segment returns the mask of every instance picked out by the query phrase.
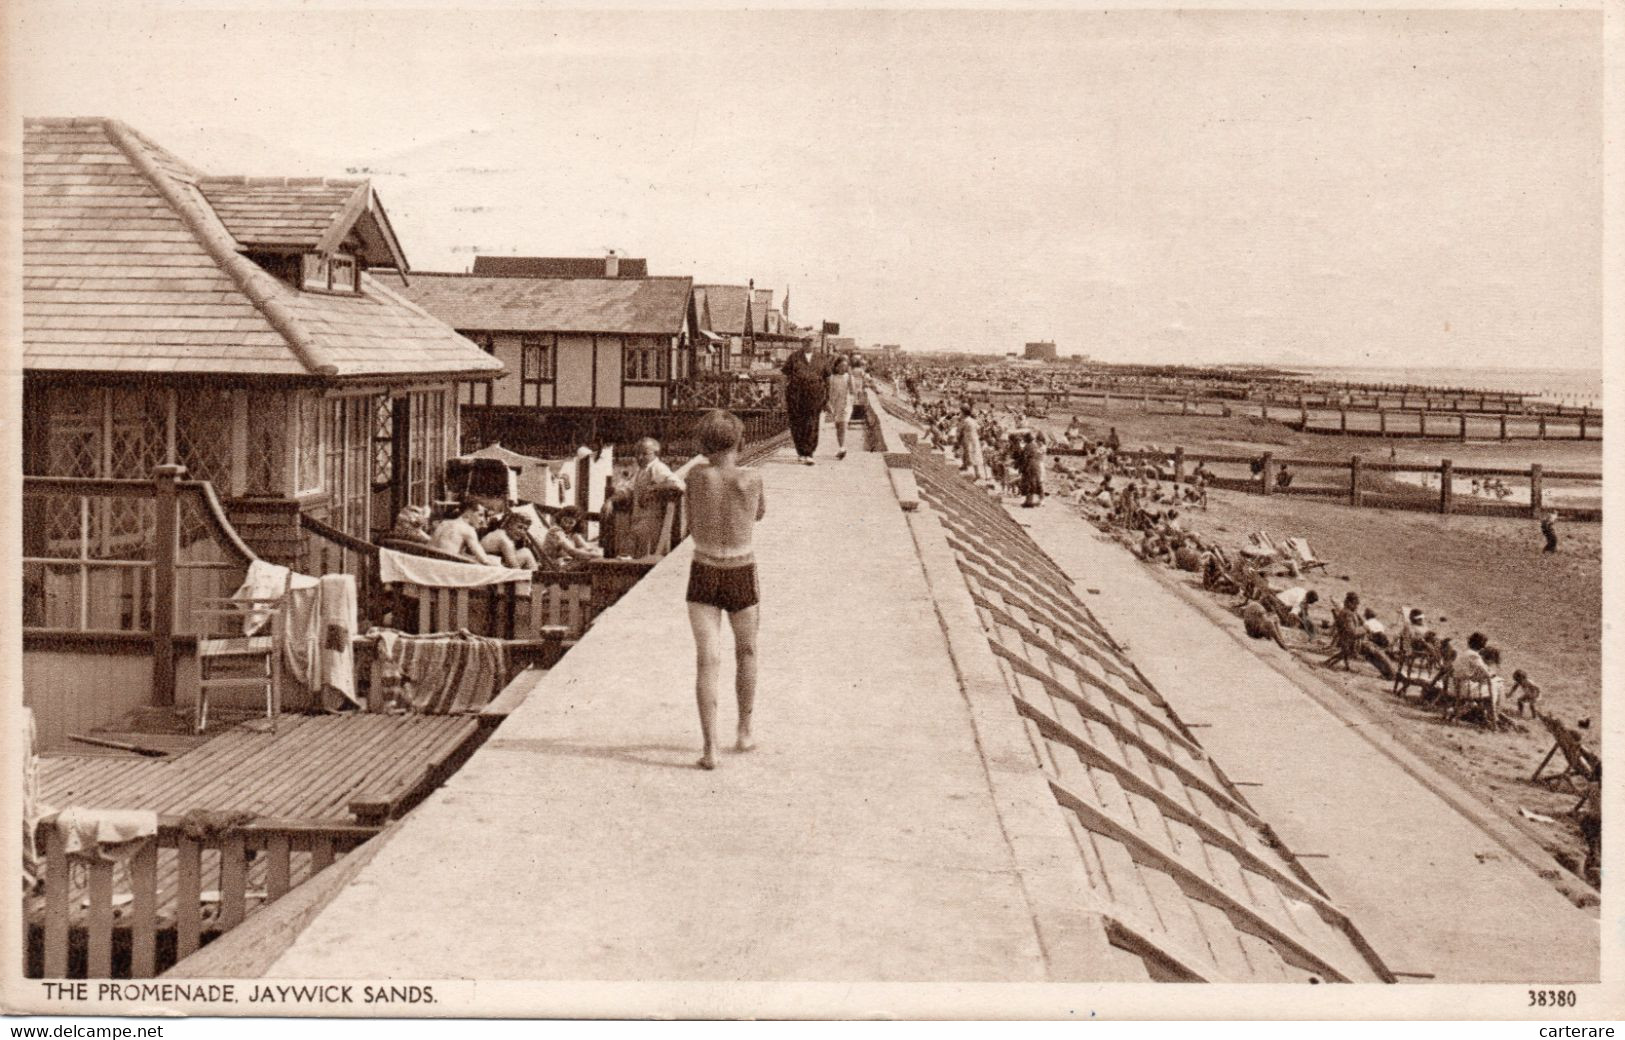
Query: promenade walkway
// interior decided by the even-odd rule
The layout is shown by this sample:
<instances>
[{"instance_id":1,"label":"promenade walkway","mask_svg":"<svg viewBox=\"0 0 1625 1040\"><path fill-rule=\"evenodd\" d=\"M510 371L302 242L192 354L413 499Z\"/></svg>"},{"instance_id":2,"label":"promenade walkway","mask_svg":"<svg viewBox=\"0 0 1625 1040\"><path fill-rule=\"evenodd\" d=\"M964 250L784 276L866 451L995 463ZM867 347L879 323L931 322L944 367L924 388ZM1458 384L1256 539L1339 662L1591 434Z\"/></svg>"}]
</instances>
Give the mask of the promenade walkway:
<instances>
[{"instance_id":1,"label":"promenade walkway","mask_svg":"<svg viewBox=\"0 0 1625 1040\"><path fill-rule=\"evenodd\" d=\"M1029 982L1182 979L1369 982L1379 978L1581 980L1596 972L1597 921L1564 901L1478 821L1443 798L1411 764L1385 753L1150 577L1054 510L1018 511L1061 566L1103 595L1074 597L1063 574L992 504L940 463L916 454L913 474L889 479L883 455L856 453L837 463L827 452L814 468L780 454L763 464L769 514L757 532L764 607L756 752L724 755L718 772L699 771L691 640L682 601L691 549L684 544L602 617L456 777L407 817L266 969L268 977L739 982ZM735 715L726 695L719 720L726 737Z\"/></svg>"},{"instance_id":2,"label":"promenade walkway","mask_svg":"<svg viewBox=\"0 0 1625 1040\"><path fill-rule=\"evenodd\" d=\"M1000 815L917 555L879 454L854 453L837 463L827 429L819 465L808 469L781 454L764 465L768 515L757 531L764 612L756 752L724 755L716 773L700 772L691 639L682 601L691 548L685 543L610 610L462 770L418 810L269 970L270 976L626 980L917 980L1042 981L1056 977ZM735 713L730 688L723 695L718 723L730 746Z\"/></svg>"}]
</instances>

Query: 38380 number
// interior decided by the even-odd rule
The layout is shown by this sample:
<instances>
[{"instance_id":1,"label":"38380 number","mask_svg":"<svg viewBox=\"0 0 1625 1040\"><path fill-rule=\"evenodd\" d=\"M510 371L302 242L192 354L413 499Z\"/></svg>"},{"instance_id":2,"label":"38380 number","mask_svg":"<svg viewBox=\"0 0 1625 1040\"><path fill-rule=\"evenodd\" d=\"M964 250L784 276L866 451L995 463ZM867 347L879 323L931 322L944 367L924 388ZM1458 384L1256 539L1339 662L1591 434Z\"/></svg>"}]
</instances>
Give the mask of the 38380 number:
<instances>
[{"instance_id":1,"label":"38380 number","mask_svg":"<svg viewBox=\"0 0 1625 1040\"><path fill-rule=\"evenodd\" d=\"M1533 990L1528 990L1529 1001L1527 1006L1534 1007L1573 1007L1577 1005L1577 993L1572 990Z\"/></svg>"}]
</instances>

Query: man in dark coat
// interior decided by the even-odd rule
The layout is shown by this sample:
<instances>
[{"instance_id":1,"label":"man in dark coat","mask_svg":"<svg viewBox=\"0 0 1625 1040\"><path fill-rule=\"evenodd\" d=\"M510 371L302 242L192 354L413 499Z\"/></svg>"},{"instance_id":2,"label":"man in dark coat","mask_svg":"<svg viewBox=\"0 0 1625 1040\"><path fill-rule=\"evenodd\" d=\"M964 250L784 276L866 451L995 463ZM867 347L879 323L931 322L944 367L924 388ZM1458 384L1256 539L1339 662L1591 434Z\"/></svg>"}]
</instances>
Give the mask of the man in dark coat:
<instances>
[{"instance_id":1,"label":"man in dark coat","mask_svg":"<svg viewBox=\"0 0 1625 1040\"><path fill-rule=\"evenodd\" d=\"M813 456L819 440L821 417L827 391L825 366L822 359L815 356L811 344L807 343L789 357L782 369L785 379L785 395L791 434L800 462L813 466Z\"/></svg>"}]
</instances>

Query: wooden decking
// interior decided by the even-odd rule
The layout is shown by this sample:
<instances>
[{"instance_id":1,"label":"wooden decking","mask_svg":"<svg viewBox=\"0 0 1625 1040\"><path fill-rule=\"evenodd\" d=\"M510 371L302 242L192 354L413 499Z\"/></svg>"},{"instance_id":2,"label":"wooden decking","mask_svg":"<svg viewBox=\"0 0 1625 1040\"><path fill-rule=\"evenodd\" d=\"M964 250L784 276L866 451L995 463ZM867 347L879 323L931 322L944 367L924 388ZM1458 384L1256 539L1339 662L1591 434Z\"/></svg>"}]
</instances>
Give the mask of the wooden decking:
<instances>
[{"instance_id":1,"label":"wooden decking","mask_svg":"<svg viewBox=\"0 0 1625 1040\"><path fill-rule=\"evenodd\" d=\"M164 969L323 869L422 798L454 770L481 740L481 716L354 715L282 716L274 733L261 722L235 725L203 743L164 759L108 753L42 755L39 761L40 796L45 807L150 810L161 816L160 837L126 867L95 863L88 869L69 869L53 830L48 836L48 875L67 879L66 892L53 898L46 889L23 898L30 934L29 973L49 977L143 977ZM210 813L217 831L189 838L181 821L194 810Z\"/></svg>"},{"instance_id":2,"label":"wooden decking","mask_svg":"<svg viewBox=\"0 0 1625 1040\"><path fill-rule=\"evenodd\" d=\"M389 802L393 816L428 789L476 735L480 724L475 716L356 715L283 715L274 733L239 724L187 752L161 759L100 754L52 754L40 757L40 787L43 803L58 808L142 809L176 817L193 810L246 811L261 817L315 823L353 823L348 804L360 796Z\"/></svg>"}]
</instances>

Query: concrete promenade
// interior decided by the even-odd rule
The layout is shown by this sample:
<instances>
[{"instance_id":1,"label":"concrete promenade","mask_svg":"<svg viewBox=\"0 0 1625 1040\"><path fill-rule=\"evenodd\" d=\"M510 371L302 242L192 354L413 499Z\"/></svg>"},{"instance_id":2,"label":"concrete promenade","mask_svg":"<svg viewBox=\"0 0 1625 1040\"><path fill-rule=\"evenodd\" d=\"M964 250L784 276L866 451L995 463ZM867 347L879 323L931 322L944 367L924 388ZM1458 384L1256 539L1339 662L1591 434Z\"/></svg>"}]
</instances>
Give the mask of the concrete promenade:
<instances>
[{"instance_id":1,"label":"concrete promenade","mask_svg":"<svg viewBox=\"0 0 1625 1040\"><path fill-rule=\"evenodd\" d=\"M1595 914L1575 907L1525 860L1549 859L1530 840L1506 835L1510 827L1403 748L1309 673L1302 662L1271 645L1251 640L1201 592L1168 587L1189 575L1155 574L1123 547L1088 524L1058 498L1039 508L1010 510L1073 579L1086 602L1189 724L1201 724L1201 743L1247 787L1247 798L1293 850L1301 854L1332 899L1350 914L1392 969L1452 982L1578 982L1599 978L1599 925Z\"/></svg>"},{"instance_id":2,"label":"concrete promenade","mask_svg":"<svg viewBox=\"0 0 1625 1040\"><path fill-rule=\"evenodd\" d=\"M371 977L569 980L1044 981L1054 976L996 802L912 538L878 455L855 452L837 463L827 427L817 467L801 467L782 454L764 464L768 513L757 531L764 613L755 753L722 753L719 771L700 772L692 643L682 599L691 549L686 542L604 616L457 776L415 812L271 967L271 977ZM730 659L718 719L725 747L731 747L734 721ZM1044 818L1065 834L1051 800Z\"/></svg>"}]
</instances>

